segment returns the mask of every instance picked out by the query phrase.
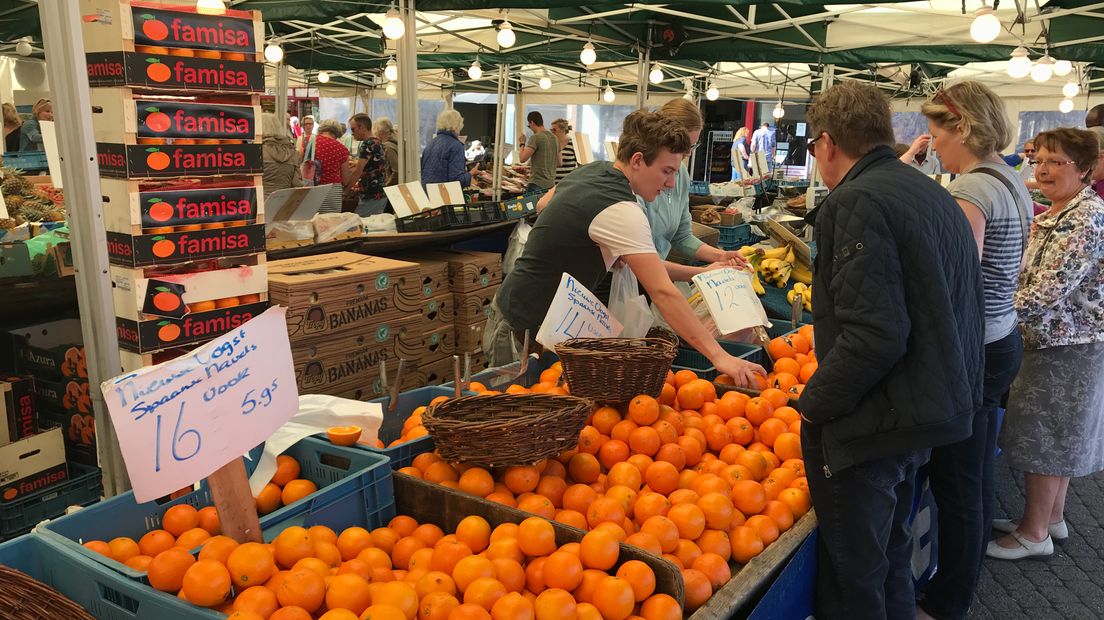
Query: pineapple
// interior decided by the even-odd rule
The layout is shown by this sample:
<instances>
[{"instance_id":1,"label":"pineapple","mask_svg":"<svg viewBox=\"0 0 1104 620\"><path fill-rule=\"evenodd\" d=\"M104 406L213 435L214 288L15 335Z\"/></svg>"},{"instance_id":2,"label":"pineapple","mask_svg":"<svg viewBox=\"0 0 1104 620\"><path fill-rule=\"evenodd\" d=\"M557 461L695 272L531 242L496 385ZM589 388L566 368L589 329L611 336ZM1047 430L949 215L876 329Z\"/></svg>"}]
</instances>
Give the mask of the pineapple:
<instances>
[{"instance_id":1,"label":"pineapple","mask_svg":"<svg viewBox=\"0 0 1104 620\"><path fill-rule=\"evenodd\" d=\"M20 194L9 194L5 193L3 197L6 205L11 209L18 209L25 201L24 197Z\"/></svg>"},{"instance_id":2,"label":"pineapple","mask_svg":"<svg viewBox=\"0 0 1104 620\"><path fill-rule=\"evenodd\" d=\"M27 201L23 203L19 210L22 217L29 222L40 222L44 220L47 213L50 209L49 207L40 203Z\"/></svg>"},{"instance_id":3,"label":"pineapple","mask_svg":"<svg viewBox=\"0 0 1104 620\"><path fill-rule=\"evenodd\" d=\"M57 209L51 209L45 213L44 221L51 222L61 222L65 221L67 217L67 213L63 210Z\"/></svg>"},{"instance_id":4,"label":"pineapple","mask_svg":"<svg viewBox=\"0 0 1104 620\"><path fill-rule=\"evenodd\" d=\"M4 167L0 170L3 174L3 180L0 184L0 193L5 195L12 194L21 194L24 190L28 190L33 187L31 183L25 179L23 171L12 167Z\"/></svg>"}]
</instances>

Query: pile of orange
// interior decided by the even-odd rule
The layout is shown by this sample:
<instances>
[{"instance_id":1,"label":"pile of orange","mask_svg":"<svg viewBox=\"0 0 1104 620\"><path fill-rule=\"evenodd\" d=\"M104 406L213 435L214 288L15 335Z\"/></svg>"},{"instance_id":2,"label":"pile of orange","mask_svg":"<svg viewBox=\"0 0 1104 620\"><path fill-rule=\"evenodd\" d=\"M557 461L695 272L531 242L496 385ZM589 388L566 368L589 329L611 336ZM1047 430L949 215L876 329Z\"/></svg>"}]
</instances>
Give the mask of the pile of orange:
<instances>
[{"instance_id":1,"label":"pile of orange","mask_svg":"<svg viewBox=\"0 0 1104 620\"><path fill-rule=\"evenodd\" d=\"M300 470L300 463L292 457L287 455L278 455L277 460L277 470L272 479L255 498L258 515L264 515L297 501L318 490L317 485L310 480L299 478Z\"/></svg>"},{"instance_id":2,"label":"pile of orange","mask_svg":"<svg viewBox=\"0 0 1104 620\"><path fill-rule=\"evenodd\" d=\"M787 393L779 388L765 388L757 398L731 391L718 398L715 386L685 369L670 375L659 397L637 396L623 411L610 407L597 408L591 415L575 449L531 466L488 469L447 463L434 453L419 454L411 465L399 471L589 531L605 530L616 538L670 560L683 570L689 611L703 605L731 576L730 560L742 565L763 551L812 507L800 452L800 414L790 406Z\"/></svg>"},{"instance_id":3,"label":"pile of orange","mask_svg":"<svg viewBox=\"0 0 1104 620\"><path fill-rule=\"evenodd\" d=\"M773 362L772 372L764 378L759 378L760 382L756 389L776 388L784 392L790 398L797 399L801 394L805 385L817 369L818 363L814 347L813 325L804 325L794 333L772 339L766 349ZM721 375L716 382L731 384L733 380L725 375Z\"/></svg>"},{"instance_id":4,"label":"pile of orange","mask_svg":"<svg viewBox=\"0 0 1104 620\"><path fill-rule=\"evenodd\" d=\"M152 530L143 535L137 542L128 537L118 537L106 542L99 540L91 540L83 543L84 547L108 557L139 571L148 571L152 560L161 553L172 548L179 548L188 552L212 539L212 537L221 538L221 526L215 507L209 506L198 510L189 504L181 504L169 508L163 515L161 528Z\"/></svg>"}]
</instances>

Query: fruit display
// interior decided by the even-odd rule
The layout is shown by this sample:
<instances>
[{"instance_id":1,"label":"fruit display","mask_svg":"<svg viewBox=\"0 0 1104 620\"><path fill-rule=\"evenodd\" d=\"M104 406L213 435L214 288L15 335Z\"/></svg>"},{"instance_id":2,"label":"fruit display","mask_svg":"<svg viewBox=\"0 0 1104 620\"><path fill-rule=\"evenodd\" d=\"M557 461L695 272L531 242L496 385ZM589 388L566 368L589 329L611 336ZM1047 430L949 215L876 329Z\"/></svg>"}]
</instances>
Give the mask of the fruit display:
<instances>
[{"instance_id":1,"label":"fruit display","mask_svg":"<svg viewBox=\"0 0 1104 620\"><path fill-rule=\"evenodd\" d=\"M781 247L766 249L754 246L746 246L739 248L738 252L747 259L754 271L753 284L758 294L766 294L758 277L779 288L785 288L790 280L808 285L812 284L812 271L797 259L792 246L787 245Z\"/></svg>"},{"instance_id":2,"label":"fruit display","mask_svg":"<svg viewBox=\"0 0 1104 620\"><path fill-rule=\"evenodd\" d=\"M0 182L0 190L9 214L8 218L0 219L0 229L10 229L27 222L63 222L67 218L63 190L48 185L36 186L25 177L23 171L12 167L5 167L0 170L4 178Z\"/></svg>"},{"instance_id":3,"label":"fruit display","mask_svg":"<svg viewBox=\"0 0 1104 620\"><path fill-rule=\"evenodd\" d=\"M809 286L802 282L795 282L792 289L788 291L786 296L787 302L793 304L795 299L800 298L803 309L810 313L812 309L812 297L811 299L812 290Z\"/></svg>"}]
</instances>

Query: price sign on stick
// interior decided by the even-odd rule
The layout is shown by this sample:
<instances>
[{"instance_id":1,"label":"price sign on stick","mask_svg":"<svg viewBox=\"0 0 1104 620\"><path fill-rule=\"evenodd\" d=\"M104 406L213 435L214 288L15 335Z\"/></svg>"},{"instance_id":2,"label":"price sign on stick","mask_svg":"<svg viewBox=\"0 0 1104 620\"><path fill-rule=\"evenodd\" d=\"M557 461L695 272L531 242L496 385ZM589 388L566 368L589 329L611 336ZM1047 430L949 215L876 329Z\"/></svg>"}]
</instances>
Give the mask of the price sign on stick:
<instances>
[{"instance_id":1,"label":"price sign on stick","mask_svg":"<svg viewBox=\"0 0 1104 620\"><path fill-rule=\"evenodd\" d=\"M608 338L617 337L623 330L622 324L610 314L609 309L587 288L567 273L563 273L556 293L536 336L537 342L549 349L554 350L555 345L572 338Z\"/></svg>"},{"instance_id":2,"label":"price sign on stick","mask_svg":"<svg viewBox=\"0 0 1104 620\"><path fill-rule=\"evenodd\" d=\"M298 411L298 396L286 326L285 307L273 307L234 330L177 359L104 381L101 385L137 502L151 501L206 477L262 442Z\"/></svg>"},{"instance_id":3,"label":"price sign on stick","mask_svg":"<svg viewBox=\"0 0 1104 620\"><path fill-rule=\"evenodd\" d=\"M728 334L759 325L770 327L770 323L762 305L752 287L751 277L749 273L731 268L724 268L698 274L692 278L699 290L710 314L722 334Z\"/></svg>"}]
</instances>

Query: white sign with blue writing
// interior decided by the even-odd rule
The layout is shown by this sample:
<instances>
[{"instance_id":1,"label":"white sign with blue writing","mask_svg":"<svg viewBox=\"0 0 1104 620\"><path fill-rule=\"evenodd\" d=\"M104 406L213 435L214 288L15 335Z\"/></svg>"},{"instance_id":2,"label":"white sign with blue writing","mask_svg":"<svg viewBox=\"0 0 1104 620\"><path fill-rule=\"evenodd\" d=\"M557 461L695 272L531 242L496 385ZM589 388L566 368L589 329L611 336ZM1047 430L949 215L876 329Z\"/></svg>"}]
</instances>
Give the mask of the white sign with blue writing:
<instances>
[{"instance_id":1,"label":"white sign with blue writing","mask_svg":"<svg viewBox=\"0 0 1104 620\"><path fill-rule=\"evenodd\" d=\"M536 336L536 340L547 349L554 350L557 344L573 338L611 338L619 336L623 329L622 325L596 295L567 273L563 273L556 293Z\"/></svg>"},{"instance_id":2,"label":"white sign with blue writing","mask_svg":"<svg viewBox=\"0 0 1104 620\"><path fill-rule=\"evenodd\" d=\"M692 279L702 296L708 310L721 334L729 334L760 325L769 327L770 323L761 303L752 286L751 274L731 267L706 272L696 275Z\"/></svg>"},{"instance_id":3,"label":"white sign with blue writing","mask_svg":"<svg viewBox=\"0 0 1104 620\"><path fill-rule=\"evenodd\" d=\"M262 314L182 357L105 381L101 385L137 502L151 501L200 480L267 439L298 411L298 395L286 325L286 307L272 307Z\"/></svg>"}]
</instances>

